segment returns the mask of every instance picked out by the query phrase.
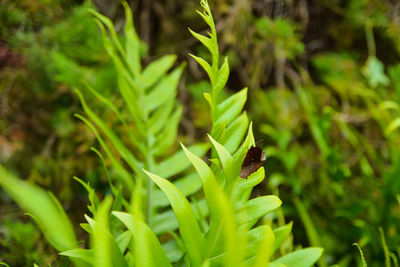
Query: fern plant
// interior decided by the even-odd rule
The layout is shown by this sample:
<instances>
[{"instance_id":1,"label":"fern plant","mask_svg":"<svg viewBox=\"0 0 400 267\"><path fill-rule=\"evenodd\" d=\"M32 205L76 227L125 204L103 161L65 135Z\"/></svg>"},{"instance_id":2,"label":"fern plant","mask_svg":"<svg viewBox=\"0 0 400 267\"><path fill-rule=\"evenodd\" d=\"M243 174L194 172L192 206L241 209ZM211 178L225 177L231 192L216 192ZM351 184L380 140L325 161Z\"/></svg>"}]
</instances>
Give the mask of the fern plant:
<instances>
[{"instance_id":1,"label":"fern plant","mask_svg":"<svg viewBox=\"0 0 400 267\"><path fill-rule=\"evenodd\" d=\"M209 104L213 124L209 138L213 148L211 167L201 159L209 146L204 144L187 148L182 143L182 151L163 161L158 160L176 140L176 130L182 110L175 102L176 86L183 67L166 74L175 59L169 55L150 64L142 71L140 65L140 42L134 30L129 7L124 3L127 19L125 30L125 49L121 43L110 21L98 13L93 11L103 32L104 43L117 68L119 89L133 121L128 121L115 105L88 86L89 90L117 115L124 127L135 127L128 133L136 154L132 152L87 104L79 90L78 94L88 118L78 115L94 132L115 172L114 178L126 187L125 191L110 182L114 197L107 195L101 203L90 185L77 178L88 191L90 203L88 207L91 215L85 215L87 223L81 225L90 235L90 249L79 247L71 222L55 197L34 185L19 180L0 166L0 184L38 223L48 239L61 254L70 258L78 266L297 266L301 267L312 266L322 253L322 248L300 249L283 256L278 250L291 232L292 223L273 229L264 215L274 218L274 211L280 207L281 201L277 196L263 196L250 199L252 189L264 179L264 167L244 179L239 178L240 167L249 147L255 144L251 125L242 109L246 99L247 88L226 99L219 99L219 94L224 87L229 75L229 66L226 58L220 68L216 30L207 0L200 2L205 11L199 13L211 28L210 38L191 32L211 51L212 64L199 57L193 56L206 71L210 79L212 90L204 95ZM173 181L167 179L182 173L191 163L197 172ZM204 200L196 201L195 196L190 203L187 196L197 191L196 183L202 188ZM125 163L120 162L98 130L104 135ZM107 27L111 37L107 37L103 23ZM173 239L160 234L169 232ZM102 160L102 154L95 150ZM164 208L165 212L160 212L160 207ZM155 190L153 183L160 188Z\"/></svg>"},{"instance_id":2,"label":"fern plant","mask_svg":"<svg viewBox=\"0 0 400 267\"><path fill-rule=\"evenodd\" d=\"M187 196L198 191L201 185L196 176L192 173L185 172L190 163L183 160L183 153L177 153L170 157L166 157L176 139L178 127L182 113L182 107L176 100L178 83L184 68L184 64L168 72L174 64L176 59L175 55L164 56L142 68L141 59L143 45L140 41L134 28L131 11L128 5L124 2L126 21L124 30L125 38L122 42L118 36L111 21L106 17L91 9L102 32L105 48L112 59L118 74L118 88L125 105L121 111L108 99L87 84L87 88L109 109L115 113L128 136L126 142L101 119L86 102L81 91L77 91L87 118L80 115L76 115L92 129L110 162L115 173L112 180L124 186L125 195L130 197L137 181L141 179L146 190L146 198L143 202L142 208L145 212L145 220L157 234L161 234L176 230L177 224L172 216L172 212L163 208L168 205L168 201L144 174L142 168L161 174L167 178L174 177L174 182ZM200 143L190 147L191 151L200 156L204 155L208 149L208 145ZM115 196L124 193L118 193L113 186ZM111 35L109 37L106 32L106 28ZM163 213L158 212L159 209L164 209Z\"/></svg>"}]
</instances>

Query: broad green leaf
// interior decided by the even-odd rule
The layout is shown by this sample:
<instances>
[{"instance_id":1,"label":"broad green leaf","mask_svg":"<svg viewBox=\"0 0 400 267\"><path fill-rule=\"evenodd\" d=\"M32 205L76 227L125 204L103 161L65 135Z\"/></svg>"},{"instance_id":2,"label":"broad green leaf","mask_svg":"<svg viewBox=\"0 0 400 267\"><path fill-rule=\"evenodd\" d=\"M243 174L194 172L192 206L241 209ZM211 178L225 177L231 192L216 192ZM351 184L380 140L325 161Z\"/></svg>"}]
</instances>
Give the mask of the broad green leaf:
<instances>
[{"instance_id":1,"label":"broad green leaf","mask_svg":"<svg viewBox=\"0 0 400 267\"><path fill-rule=\"evenodd\" d=\"M164 154L167 150L176 140L177 132L179 123L182 115L182 110L183 112L182 106L179 105L172 115L162 132L157 136L157 140L156 141L152 147L153 153L156 157L157 156Z\"/></svg>"},{"instance_id":2,"label":"broad green leaf","mask_svg":"<svg viewBox=\"0 0 400 267\"><path fill-rule=\"evenodd\" d=\"M232 202L239 206L246 201L247 201L250 196L253 187L260 183L264 178L265 174L264 172L264 168L262 167L254 173L250 175L247 179L239 178L239 180L235 186L233 190L232 197L231 195Z\"/></svg>"},{"instance_id":3,"label":"broad green leaf","mask_svg":"<svg viewBox=\"0 0 400 267\"><path fill-rule=\"evenodd\" d=\"M161 77L165 75L167 71L171 68L174 63L176 59L176 55L166 55L150 63L143 71L140 77L140 84L143 88L143 90L150 87L156 83Z\"/></svg>"},{"instance_id":4,"label":"broad green leaf","mask_svg":"<svg viewBox=\"0 0 400 267\"><path fill-rule=\"evenodd\" d=\"M201 182L199 178L197 173L193 173L178 179L174 180L173 182L176 187L187 197L197 192L201 189ZM169 202L164 193L160 190L155 190L152 194L152 205L156 206L157 207L164 207L169 205Z\"/></svg>"},{"instance_id":5,"label":"broad green leaf","mask_svg":"<svg viewBox=\"0 0 400 267\"><path fill-rule=\"evenodd\" d=\"M226 130L225 136L223 144L226 148L231 154L235 152L237 150L247 131L249 122L247 117L246 112L244 112L232 122Z\"/></svg>"},{"instance_id":6,"label":"broad green leaf","mask_svg":"<svg viewBox=\"0 0 400 267\"><path fill-rule=\"evenodd\" d=\"M160 82L156 84L152 90L145 96L143 104L148 114L154 110L162 105L169 100L175 99L177 92L177 88L183 69L184 65L177 68L169 74L162 78Z\"/></svg>"},{"instance_id":7,"label":"broad green leaf","mask_svg":"<svg viewBox=\"0 0 400 267\"><path fill-rule=\"evenodd\" d=\"M274 262L281 263L285 264L288 267L311 267L320 257L323 251L323 249L322 248L310 247L311 248L307 248L296 251L288 254L274 261Z\"/></svg>"},{"instance_id":8,"label":"broad green leaf","mask_svg":"<svg viewBox=\"0 0 400 267\"><path fill-rule=\"evenodd\" d=\"M151 229L158 235L170 232L177 230L179 225L174 212L171 210L167 210L167 211L157 214L154 219ZM196 219L199 220L204 219L209 214L206 202L205 200L201 200L190 204L192 206Z\"/></svg>"},{"instance_id":9,"label":"broad green leaf","mask_svg":"<svg viewBox=\"0 0 400 267\"><path fill-rule=\"evenodd\" d=\"M0 165L0 183L6 192L27 212L35 218L49 242L59 251L65 251L77 247L77 243L74 231L71 223L64 211L56 200L46 191L34 185L18 179L8 172L4 167Z\"/></svg>"},{"instance_id":10,"label":"broad green leaf","mask_svg":"<svg viewBox=\"0 0 400 267\"><path fill-rule=\"evenodd\" d=\"M157 110L152 113L148 121L149 129L149 130L152 134L156 136L159 132L161 130L164 128L168 121L168 119L171 115L176 103L175 99L170 99L172 100L167 101L163 106L158 108Z\"/></svg>"},{"instance_id":11,"label":"broad green leaf","mask_svg":"<svg viewBox=\"0 0 400 267\"><path fill-rule=\"evenodd\" d=\"M263 267L268 263L273 251L274 241L275 237L273 232L270 226L269 225L265 225L264 229L263 227L264 232L264 234L263 232L264 237L257 251L256 252L256 256L255 261L253 266L256 267Z\"/></svg>"},{"instance_id":12,"label":"broad green leaf","mask_svg":"<svg viewBox=\"0 0 400 267\"><path fill-rule=\"evenodd\" d=\"M182 257L184 253L180 248L176 240L172 240L163 244L162 246L169 260L174 263L180 260Z\"/></svg>"},{"instance_id":13,"label":"broad green leaf","mask_svg":"<svg viewBox=\"0 0 400 267\"><path fill-rule=\"evenodd\" d=\"M123 254L124 254L130 243L132 239L132 235L130 231L126 231L122 233L115 239L118 246Z\"/></svg>"},{"instance_id":14,"label":"broad green leaf","mask_svg":"<svg viewBox=\"0 0 400 267\"><path fill-rule=\"evenodd\" d=\"M155 235L152 231L146 224L141 221L137 219L132 215L128 213L122 212L113 212L113 215L120 219L129 230L133 236L135 240L135 244L134 253L136 261L135 262L137 266L149 267L166 266L171 266L171 265L159 241Z\"/></svg>"},{"instance_id":15,"label":"broad green leaf","mask_svg":"<svg viewBox=\"0 0 400 267\"><path fill-rule=\"evenodd\" d=\"M73 249L61 252L58 254L65 256L78 259L92 266L93 262L93 250L89 249L88 249L77 248Z\"/></svg>"},{"instance_id":16,"label":"broad green leaf","mask_svg":"<svg viewBox=\"0 0 400 267\"><path fill-rule=\"evenodd\" d=\"M95 221L96 223L93 227L93 235L91 235L91 242L93 249L94 254L94 258L93 262L95 266L104 267L111 267L115 266L128 267L127 263L124 258L122 253L114 238L109 231L109 216L113 201L112 197L108 195L101 204L95 217Z\"/></svg>"},{"instance_id":17,"label":"broad green leaf","mask_svg":"<svg viewBox=\"0 0 400 267\"><path fill-rule=\"evenodd\" d=\"M208 165L201 159L192 153L182 144L181 145L187 157L192 163L196 170L199 175L202 184L205 197L209 211L210 215L210 219L214 224L219 220L218 199L218 192L221 190L215 178L214 174Z\"/></svg>"},{"instance_id":18,"label":"broad green leaf","mask_svg":"<svg viewBox=\"0 0 400 267\"><path fill-rule=\"evenodd\" d=\"M293 223L291 221L290 223L285 225L278 228L273 229L274 234L275 236L274 247L274 251L280 248L280 247L286 239L287 239L291 232Z\"/></svg>"},{"instance_id":19,"label":"broad green leaf","mask_svg":"<svg viewBox=\"0 0 400 267\"><path fill-rule=\"evenodd\" d=\"M189 202L181 192L171 183L167 180L149 172L145 171L145 172L160 188L167 196L170 202L179 224L179 228L181 236L185 244L187 253L191 260L192 265L195 267L200 266L204 258L203 257L204 243L205 243L203 235L200 230L199 226Z\"/></svg>"},{"instance_id":20,"label":"broad green leaf","mask_svg":"<svg viewBox=\"0 0 400 267\"><path fill-rule=\"evenodd\" d=\"M233 158L226 148L213 139L209 134L208 136L216 150L218 154L220 160L222 164L226 179L225 184L226 189L227 187L227 191L230 195L232 187L234 183L237 179L237 177L239 174L240 166L238 166L235 162Z\"/></svg>"},{"instance_id":21,"label":"broad green leaf","mask_svg":"<svg viewBox=\"0 0 400 267\"><path fill-rule=\"evenodd\" d=\"M281 206L282 201L278 197L270 195L271 196L263 196L255 198L250 200L238 210L237 215L237 219L239 224L247 223L258 219L268 213L276 209Z\"/></svg>"},{"instance_id":22,"label":"broad green leaf","mask_svg":"<svg viewBox=\"0 0 400 267\"><path fill-rule=\"evenodd\" d=\"M224 62L220 69L219 68L216 84L214 85L215 95L217 95L218 96L220 92L224 87L225 86L229 76L229 68L228 59L229 58L225 57Z\"/></svg>"},{"instance_id":23,"label":"broad green leaf","mask_svg":"<svg viewBox=\"0 0 400 267\"><path fill-rule=\"evenodd\" d=\"M244 89L237 93L231 96L218 105L218 118L217 123L220 122L225 121L228 126L241 112L246 101L247 97L247 88L244 88Z\"/></svg>"},{"instance_id":24,"label":"broad green leaf","mask_svg":"<svg viewBox=\"0 0 400 267\"><path fill-rule=\"evenodd\" d=\"M169 178L173 176L178 174L186 169L191 166L190 162L185 155L184 151L179 151L169 158L163 161L155 167L154 173L162 177ZM206 143L199 143L188 147L188 150L197 156L202 157L206 153L210 146Z\"/></svg>"},{"instance_id":25,"label":"broad green leaf","mask_svg":"<svg viewBox=\"0 0 400 267\"><path fill-rule=\"evenodd\" d=\"M384 72L384 66L380 60L379 60L374 56L370 56L362 70L363 75L367 78L369 83L372 87L376 87L379 85L387 86L388 85L390 81L389 79Z\"/></svg>"}]
</instances>

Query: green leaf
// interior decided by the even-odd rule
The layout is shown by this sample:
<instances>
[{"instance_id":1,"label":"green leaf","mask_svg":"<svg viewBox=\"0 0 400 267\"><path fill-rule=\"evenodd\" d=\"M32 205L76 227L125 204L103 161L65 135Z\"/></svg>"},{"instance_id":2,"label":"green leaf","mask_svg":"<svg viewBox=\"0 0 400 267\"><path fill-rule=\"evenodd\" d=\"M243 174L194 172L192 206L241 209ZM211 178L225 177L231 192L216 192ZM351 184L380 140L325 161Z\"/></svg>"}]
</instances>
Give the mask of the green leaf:
<instances>
[{"instance_id":1,"label":"green leaf","mask_svg":"<svg viewBox=\"0 0 400 267\"><path fill-rule=\"evenodd\" d=\"M229 68L228 59L229 58L225 57L223 65L221 67L218 72L216 84L215 83L213 90L216 92L214 93L217 97L222 89L223 89L227 82L229 77Z\"/></svg>"},{"instance_id":2,"label":"green leaf","mask_svg":"<svg viewBox=\"0 0 400 267\"><path fill-rule=\"evenodd\" d=\"M140 77L140 84L144 90L147 88L149 88L157 82L161 77L165 75L167 71L171 68L177 58L176 55L166 55L150 63L143 71Z\"/></svg>"},{"instance_id":3,"label":"green leaf","mask_svg":"<svg viewBox=\"0 0 400 267\"><path fill-rule=\"evenodd\" d=\"M115 239L118 246L123 254L124 254L130 243L132 239L132 235L130 231L125 231L121 234Z\"/></svg>"},{"instance_id":4,"label":"green leaf","mask_svg":"<svg viewBox=\"0 0 400 267\"><path fill-rule=\"evenodd\" d=\"M191 166L190 162L185 155L184 151L179 151L169 158L163 161L155 167L154 173L162 177L168 178L178 174L186 169ZM199 157L201 157L206 153L210 146L206 143L200 143L191 146L187 149Z\"/></svg>"},{"instance_id":5,"label":"green leaf","mask_svg":"<svg viewBox=\"0 0 400 267\"><path fill-rule=\"evenodd\" d=\"M291 221L290 223L278 228L273 229L274 234L275 236L274 247L274 251L280 248L280 247L286 239L287 239L291 232L293 223Z\"/></svg>"},{"instance_id":6,"label":"green leaf","mask_svg":"<svg viewBox=\"0 0 400 267\"><path fill-rule=\"evenodd\" d=\"M234 153L238 148L247 130L249 122L247 116L245 112L244 112L232 122L226 130L223 146L231 153Z\"/></svg>"},{"instance_id":7,"label":"green leaf","mask_svg":"<svg viewBox=\"0 0 400 267\"><path fill-rule=\"evenodd\" d=\"M372 87L376 87L379 85L387 86L389 83L389 78L385 75L384 70L384 66L381 61L379 61L376 57L372 56L370 56L362 70L363 75L367 78L369 83Z\"/></svg>"},{"instance_id":8,"label":"green leaf","mask_svg":"<svg viewBox=\"0 0 400 267\"><path fill-rule=\"evenodd\" d=\"M107 155L110 160L112 167L114 168L118 175L121 180L125 182L129 190L133 190L133 181L131 176L130 175L121 164L119 160L117 160L111 152L107 145L105 143L103 139L102 139L94 125L88 120L82 116L78 114L74 115L81 120L92 130L96 137L98 141Z\"/></svg>"},{"instance_id":9,"label":"green leaf","mask_svg":"<svg viewBox=\"0 0 400 267\"><path fill-rule=\"evenodd\" d=\"M177 219L179 223L179 228L181 236L185 244L188 255L191 259L191 263L196 267L201 266L203 259L203 253L204 245L205 241L203 235L200 230L199 226L194 214L193 210L188 201L182 193L171 183L167 180L149 172L145 171L145 172L160 188L166 195L170 202L171 206L175 213Z\"/></svg>"},{"instance_id":10,"label":"green leaf","mask_svg":"<svg viewBox=\"0 0 400 267\"><path fill-rule=\"evenodd\" d=\"M154 135L158 135L159 131L163 129L167 123L170 116L175 106L175 99L171 99L152 113L148 121L149 131Z\"/></svg>"},{"instance_id":11,"label":"green leaf","mask_svg":"<svg viewBox=\"0 0 400 267\"><path fill-rule=\"evenodd\" d=\"M81 102L82 106L86 113L89 117L104 133L108 137L124 160L125 160L132 169L137 171L141 164L139 162L136 158L111 129L111 128L107 126L105 122L92 111L86 103L86 102L79 90L76 90Z\"/></svg>"},{"instance_id":12,"label":"green leaf","mask_svg":"<svg viewBox=\"0 0 400 267\"><path fill-rule=\"evenodd\" d=\"M160 82L155 85L154 89L147 94L144 99L143 105L148 113L152 112L155 109L159 107L169 100L170 101L174 101L177 93L177 87L184 67L183 63L179 68L175 69L174 71L162 78Z\"/></svg>"},{"instance_id":13,"label":"green leaf","mask_svg":"<svg viewBox=\"0 0 400 267\"><path fill-rule=\"evenodd\" d=\"M91 205L88 205L87 207L90 212L94 215L96 214L96 210L99 204L100 204L99 199L98 199L94 189L90 187L89 181L88 183L86 183L77 177L74 176L73 179L74 179L80 183L87 191L88 193L88 197Z\"/></svg>"},{"instance_id":14,"label":"green leaf","mask_svg":"<svg viewBox=\"0 0 400 267\"><path fill-rule=\"evenodd\" d=\"M218 51L218 48L215 47L215 43L212 39L201 34L197 33L193 31L189 28L190 33L204 45L209 50L211 54L214 54L216 50L217 49Z\"/></svg>"},{"instance_id":15,"label":"green leaf","mask_svg":"<svg viewBox=\"0 0 400 267\"><path fill-rule=\"evenodd\" d=\"M268 213L276 209L281 206L282 201L278 197L270 195L271 196L263 196L255 198L250 200L243 206L238 210L237 217L238 223L241 224L247 223L258 219Z\"/></svg>"},{"instance_id":16,"label":"green leaf","mask_svg":"<svg viewBox=\"0 0 400 267\"><path fill-rule=\"evenodd\" d=\"M222 190L219 186L215 178L214 174L208 165L201 159L192 153L182 144L181 145L187 157L192 163L196 170L199 175L202 185L206 201L207 201L207 205L209 209L210 217L211 222L215 223L219 220L218 197L218 192Z\"/></svg>"},{"instance_id":17,"label":"green leaf","mask_svg":"<svg viewBox=\"0 0 400 267\"><path fill-rule=\"evenodd\" d=\"M197 61L201 67L205 70L208 75L210 80L214 80L214 74L211 67L207 61L200 57L198 57L192 54L188 54Z\"/></svg>"},{"instance_id":18,"label":"green leaf","mask_svg":"<svg viewBox=\"0 0 400 267\"><path fill-rule=\"evenodd\" d=\"M127 263L124 258L122 253L114 238L109 231L109 216L113 201L112 197L108 195L101 204L95 217L95 222L96 222L93 226L93 235L91 235L91 243L93 248L94 254L94 258L93 262L95 266L104 267L111 267L115 266L128 267Z\"/></svg>"},{"instance_id":19,"label":"green leaf","mask_svg":"<svg viewBox=\"0 0 400 267\"><path fill-rule=\"evenodd\" d=\"M246 101L247 97L247 88L244 88L244 89L237 93L231 96L218 105L218 118L216 123L222 122L225 121L226 125L229 125L241 112Z\"/></svg>"},{"instance_id":20,"label":"green leaf","mask_svg":"<svg viewBox=\"0 0 400 267\"><path fill-rule=\"evenodd\" d=\"M197 192L201 189L201 182L199 178L197 173L193 173L178 179L174 180L174 185L187 197ZM169 205L169 202L164 193L160 190L155 190L152 195L152 205L156 206L157 207L164 207Z\"/></svg>"},{"instance_id":21,"label":"green leaf","mask_svg":"<svg viewBox=\"0 0 400 267\"><path fill-rule=\"evenodd\" d=\"M288 254L274 261L274 263L282 263L286 265L288 267L310 267L319 259L322 254L323 250L322 248L310 247L311 248L302 249Z\"/></svg>"},{"instance_id":22,"label":"green leaf","mask_svg":"<svg viewBox=\"0 0 400 267\"><path fill-rule=\"evenodd\" d=\"M155 235L149 227L144 223L140 220L136 218L132 215L128 213L122 212L113 212L113 215L120 219L129 230L133 236L135 240L134 254L135 256L135 263L137 266L150 267L167 266L171 266L171 265L159 241Z\"/></svg>"},{"instance_id":23,"label":"green leaf","mask_svg":"<svg viewBox=\"0 0 400 267\"><path fill-rule=\"evenodd\" d=\"M264 237L262 240L257 252L255 260L254 267L261 267L265 266L268 261L269 263L269 259L272 254L273 250L274 238L275 240L274 234L270 226L269 225L265 225L263 229L263 233Z\"/></svg>"},{"instance_id":24,"label":"green leaf","mask_svg":"<svg viewBox=\"0 0 400 267\"><path fill-rule=\"evenodd\" d=\"M152 230L158 235L159 235L177 230L179 225L174 212L171 210L167 210L167 211L160 213L156 215L152 224ZM196 219L199 220L204 219L209 214L207 205L205 200L201 200L190 204L192 207L195 214Z\"/></svg>"},{"instance_id":25,"label":"green leaf","mask_svg":"<svg viewBox=\"0 0 400 267\"><path fill-rule=\"evenodd\" d=\"M125 11L125 22L124 33L126 37L126 43L125 47L126 51L126 62L133 74L137 77L141 71L140 52L140 41L138 36L135 30L133 22L133 17L132 12L127 2L123 1L122 3L124 7Z\"/></svg>"},{"instance_id":26,"label":"green leaf","mask_svg":"<svg viewBox=\"0 0 400 267\"><path fill-rule=\"evenodd\" d=\"M225 186L229 190L227 191L230 195L232 187L235 181L236 181L239 174L240 166L236 164L233 158L227 149L216 141L209 135L208 136L216 150L223 167L224 172L226 177Z\"/></svg>"},{"instance_id":27,"label":"green leaf","mask_svg":"<svg viewBox=\"0 0 400 267\"><path fill-rule=\"evenodd\" d=\"M162 246L167 256L170 261L175 263L181 259L184 253L180 248L176 240L172 240L163 244Z\"/></svg>"},{"instance_id":28,"label":"green leaf","mask_svg":"<svg viewBox=\"0 0 400 267\"><path fill-rule=\"evenodd\" d=\"M34 185L18 179L8 172L0 164L0 185L2 185L5 191L27 212L34 216L49 242L59 251L65 251L77 247L77 243L74 231L72 225L65 212L55 198L54 198L46 191Z\"/></svg>"},{"instance_id":29,"label":"green leaf","mask_svg":"<svg viewBox=\"0 0 400 267\"><path fill-rule=\"evenodd\" d=\"M178 129L178 127L182 114L182 107L179 105L168 121L167 125L166 126L161 133L157 136L157 140L156 141L152 147L153 153L156 156L164 154L176 140L177 133Z\"/></svg>"},{"instance_id":30,"label":"green leaf","mask_svg":"<svg viewBox=\"0 0 400 267\"><path fill-rule=\"evenodd\" d=\"M253 187L260 183L264 178L265 174L264 172L264 168L262 167L254 173L250 175L247 179L242 179L241 177L239 181L236 185L233 190L232 197L231 195L232 202L236 204L236 206L239 206L246 201L247 201L250 196Z\"/></svg>"},{"instance_id":31,"label":"green leaf","mask_svg":"<svg viewBox=\"0 0 400 267\"><path fill-rule=\"evenodd\" d=\"M88 249L76 248L74 249L73 249L61 252L58 254L72 258L75 258L83 261L84 262L89 264L92 265L93 261L93 250Z\"/></svg>"}]
</instances>

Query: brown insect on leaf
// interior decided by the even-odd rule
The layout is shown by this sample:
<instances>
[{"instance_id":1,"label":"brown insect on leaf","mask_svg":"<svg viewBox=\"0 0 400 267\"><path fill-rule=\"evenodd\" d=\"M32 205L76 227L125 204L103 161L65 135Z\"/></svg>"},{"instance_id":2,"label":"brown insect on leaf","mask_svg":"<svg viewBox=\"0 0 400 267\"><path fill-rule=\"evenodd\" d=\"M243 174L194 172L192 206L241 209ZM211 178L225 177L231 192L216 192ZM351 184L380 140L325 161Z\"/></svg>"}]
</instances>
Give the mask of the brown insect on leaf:
<instances>
[{"instance_id":1,"label":"brown insect on leaf","mask_svg":"<svg viewBox=\"0 0 400 267\"><path fill-rule=\"evenodd\" d=\"M248 151L242 164L241 168L240 177L243 178L247 179L247 177L259 169L264 163L266 159L265 153L264 153L262 149L256 146L252 146Z\"/></svg>"}]
</instances>

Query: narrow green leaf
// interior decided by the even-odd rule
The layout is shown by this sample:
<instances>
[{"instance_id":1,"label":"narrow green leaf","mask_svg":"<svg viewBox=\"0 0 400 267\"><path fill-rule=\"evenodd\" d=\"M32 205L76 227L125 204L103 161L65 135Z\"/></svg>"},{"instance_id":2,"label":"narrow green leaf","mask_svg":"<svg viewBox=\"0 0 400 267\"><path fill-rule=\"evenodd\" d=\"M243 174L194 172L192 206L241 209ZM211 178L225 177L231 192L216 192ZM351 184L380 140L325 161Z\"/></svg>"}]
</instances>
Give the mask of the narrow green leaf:
<instances>
[{"instance_id":1,"label":"narrow green leaf","mask_svg":"<svg viewBox=\"0 0 400 267\"><path fill-rule=\"evenodd\" d=\"M214 54L215 52L215 44L212 39L201 34L197 33L193 31L189 28L190 33L204 45L209 50L211 54Z\"/></svg>"},{"instance_id":2,"label":"narrow green leaf","mask_svg":"<svg viewBox=\"0 0 400 267\"><path fill-rule=\"evenodd\" d=\"M205 70L208 75L210 80L214 80L214 74L210 65L207 61L200 57L198 57L192 54L188 54L197 61L201 67Z\"/></svg>"},{"instance_id":3,"label":"narrow green leaf","mask_svg":"<svg viewBox=\"0 0 400 267\"><path fill-rule=\"evenodd\" d=\"M126 43L125 47L126 53L126 61L132 73L137 77L141 71L140 52L140 41L135 29L133 21L133 17L132 12L127 2L123 1L122 3L124 7L125 11L125 22L124 33L126 37Z\"/></svg>"},{"instance_id":4,"label":"narrow green leaf","mask_svg":"<svg viewBox=\"0 0 400 267\"><path fill-rule=\"evenodd\" d=\"M86 103L86 102L79 90L76 90L81 102L83 108L86 113L89 117L104 133L108 137L124 160L125 160L132 169L138 172L141 164L139 162L136 158L122 142L106 123L92 111Z\"/></svg>"},{"instance_id":5,"label":"narrow green leaf","mask_svg":"<svg viewBox=\"0 0 400 267\"><path fill-rule=\"evenodd\" d=\"M107 17L92 9L89 9L90 14L91 13L98 19L107 26L113 41L119 52L123 55L125 54L125 52L119 40L118 36L116 32L113 24L111 20Z\"/></svg>"},{"instance_id":6,"label":"narrow green leaf","mask_svg":"<svg viewBox=\"0 0 400 267\"><path fill-rule=\"evenodd\" d=\"M128 189L132 190L133 188L133 179L121 164L114 156L99 134L97 130L93 124L88 120L82 116L78 114L75 114L75 116L84 122L92 130L100 144L110 160L112 166L115 170L121 179L121 180L125 182L128 188Z\"/></svg>"},{"instance_id":7,"label":"narrow green leaf","mask_svg":"<svg viewBox=\"0 0 400 267\"><path fill-rule=\"evenodd\" d=\"M160 188L167 196L170 202L179 223L179 227L180 233L184 242L186 246L187 253L191 260L191 262L194 267L201 266L203 259L203 255L204 245L205 241L203 235L200 230L199 226L189 202L181 192L171 183L167 180L149 172L145 171L145 172Z\"/></svg>"}]
</instances>

